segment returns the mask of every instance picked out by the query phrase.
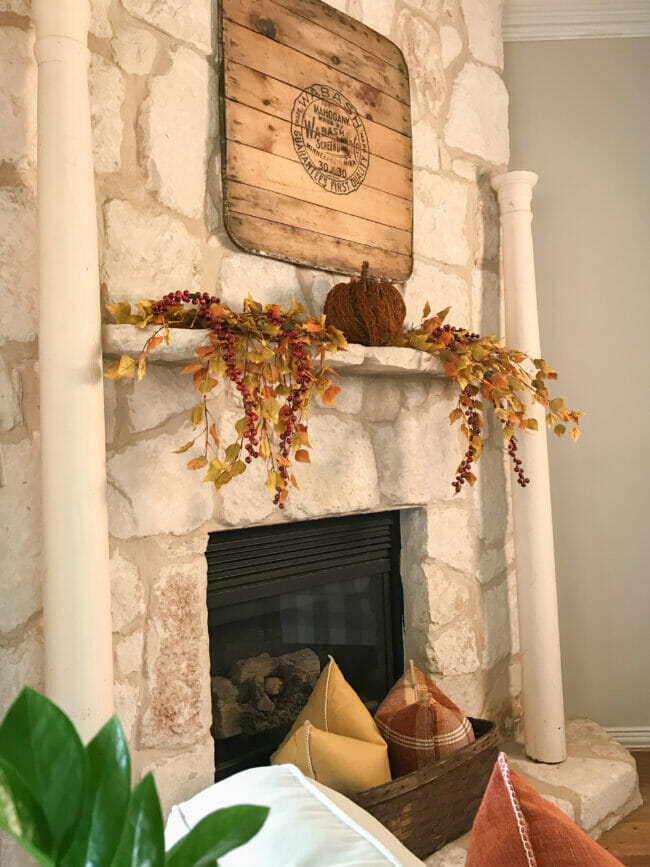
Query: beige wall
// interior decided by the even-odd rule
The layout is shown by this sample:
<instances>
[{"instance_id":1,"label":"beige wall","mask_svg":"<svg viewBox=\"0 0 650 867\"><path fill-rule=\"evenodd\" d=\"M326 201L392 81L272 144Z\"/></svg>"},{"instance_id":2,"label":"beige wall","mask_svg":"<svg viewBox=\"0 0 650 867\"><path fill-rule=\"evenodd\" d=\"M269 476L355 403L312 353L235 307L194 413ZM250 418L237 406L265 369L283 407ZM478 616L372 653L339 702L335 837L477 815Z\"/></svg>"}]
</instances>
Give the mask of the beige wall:
<instances>
[{"instance_id":1,"label":"beige wall","mask_svg":"<svg viewBox=\"0 0 650 867\"><path fill-rule=\"evenodd\" d=\"M579 445L554 440L550 445L566 703L569 716L586 715L607 726L650 726L650 633L648 428L650 423L646 393L648 372L647 325L649 317L648 238L650 227L650 39L607 39L506 44L505 75L510 94L511 169L532 169L541 176L536 192L534 230L543 351L549 363L559 370L558 394L588 412Z\"/></svg>"}]
</instances>

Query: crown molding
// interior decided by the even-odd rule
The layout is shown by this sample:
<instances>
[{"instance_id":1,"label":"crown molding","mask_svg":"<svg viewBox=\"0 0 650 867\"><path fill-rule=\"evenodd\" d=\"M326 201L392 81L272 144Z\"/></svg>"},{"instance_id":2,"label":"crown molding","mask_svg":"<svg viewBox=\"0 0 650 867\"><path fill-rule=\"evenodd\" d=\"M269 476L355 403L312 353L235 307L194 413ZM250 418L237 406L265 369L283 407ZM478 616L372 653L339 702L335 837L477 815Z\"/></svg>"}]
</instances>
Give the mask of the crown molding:
<instances>
[{"instance_id":1,"label":"crown molding","mask_svg":"<svg viewBox=\"0 0 650 867\"><path fill-rule=\"evenodd\" d=\"M505 0L503 15L503 41L528 41L618 37L639 37L650 36L650 0Z\"/></svg>"}]
</instances>

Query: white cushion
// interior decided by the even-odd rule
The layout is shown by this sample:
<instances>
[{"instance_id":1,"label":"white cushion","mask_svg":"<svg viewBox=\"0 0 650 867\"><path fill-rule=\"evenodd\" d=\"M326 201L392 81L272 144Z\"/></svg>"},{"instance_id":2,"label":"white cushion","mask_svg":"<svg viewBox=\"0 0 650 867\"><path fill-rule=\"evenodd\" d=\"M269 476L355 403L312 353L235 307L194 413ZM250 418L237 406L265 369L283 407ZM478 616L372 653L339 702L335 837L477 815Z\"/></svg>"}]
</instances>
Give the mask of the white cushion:
<instances>
[{"instance_id":1,"label":"white cushion","mask_svg":"<svg viewBox=\"0 0 650 867\"><path fill-rule=\"evenodd\" d=\"M270 812L262 829L251 841L218 860L222 867L366 867L421 867L422 862L413 855L386 829L364 810L339 794L310 781L293 765L280 765L243 771L204 790L191 799L172 808L165 828L165 846L168 850L205 816L218 809L239 804L252 804L270 807Z\"/></svg>"}]
</instances>

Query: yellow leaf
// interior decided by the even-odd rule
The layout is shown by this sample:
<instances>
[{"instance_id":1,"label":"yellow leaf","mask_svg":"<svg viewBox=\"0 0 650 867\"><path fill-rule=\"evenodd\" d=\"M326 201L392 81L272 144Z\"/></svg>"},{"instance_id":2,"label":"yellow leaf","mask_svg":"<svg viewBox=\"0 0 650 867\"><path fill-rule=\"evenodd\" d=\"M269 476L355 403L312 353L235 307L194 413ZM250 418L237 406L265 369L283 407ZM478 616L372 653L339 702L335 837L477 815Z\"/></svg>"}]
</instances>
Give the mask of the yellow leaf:
<instances>
[{"instance_id":1,"label":"yellow leaf","mask_svg":"<svg viewBox=\"0 0 650 867\"><path fill-rule=\"evenodd\" d=\"M121 324L127 324L131 313L131 305L127 302L121 302L114 305L107 306L107 310L112 316L116 323Z\"/></svg>"},{"instance_id":2,"label":"yellow leaf","mask_svg":"<svg viewBox=\"0 0 650 867\"><path fill-rule=\"evenodd\" d=\"M189 461L187 467L190 470L196 470L206 466L208 462L206 456L202 456Z\"/></svg>"},{"instance_id":3,"label":"yellow leaf","mask_svg":"<svg viewBox=\"0 0 650 867\"><path fill-rule=\"evenodd\" d=\"M194 429L200 424L203 419L204 408L203 403L199 405L194 407L191 412L191 419Z\"/></svg>"},{"instance_id":4,"label":"yellow leaf","mask_svg":"<svg viewBox=\"0 0 650 867\"><path fill-rule=\"evenodd\" d=\"M527 425L528 429L536 431L538 430L538 423L537 419L533 418L529 418L528 420L527 418Z\"/></svg>"},{"instance_id":5,"label":"yellow leaf","mask_svg":"<svg viewBox=\"0 0 650 867\"><path fill-rule=\"evenodd\" d=\"M550 407L554 412L558 412L564 408L564 402L562 398L556 398L550 401Z\"/></svg>"},{"instance_id":6,"label":"yellow leaf","mask_svg":"<svg viewBox=\"0 0 650 867\"><path fill-rule=\"evenodd\" d=\"M219 378L221 378L225 374L227 369L225 362L222 358L211 358L209 365L209 369L210 373Z\"/></svg>"},{"instance_id":7,"label":"yellow leaf","mask_svg":"<svg viewBox=\"0 0 650 867\"><path fill-rule=\"evenodd\" d=\"M200 384L198 389L201 394L206 394L214 388L218 384L218 380L206 376Z\"/></svg>"},{"instance_id":8,"label":"yellow leaf","mask_svg":"<svg viewBox=\"0 0 650 867\"><path fill-rule=\"evenodd\" d=\"M463 414L461 408L456 408L449 414L450 424L454 424L457 420L461 418Z\"/></svg>"},{"instance_id":9,"label":"yellow leaf","mask_svg":"<svg viewBox=\"0 0 650 867\"><path fill-rule=\"evenodd\" d=\"M431 307L428 301L427 301L424 307L423 311L422 318L425 319L430 315L431 311Z\"/></svg>"},{"instance_id":10,"label":"yellow leaf","mask_svg":"<svg viewBox=\"0 0 650 867\"><path fill-rule=\"evenodd\" d=\"M259 447L259 452L262 459L266 460L270 457L271 453L268 441L265 437L261 439Z\"/></svg>"},{"instance_id":11,"label":"yellow leaf","mask_svg":"<svg viewBox=\"0 0 650 867\"><path fill-rule=\"evenodd\" d=\"M139 382L144 378L146 371L146 357L143 353L138 359L137 372L137 378Z\"/></svg>"},{"instance_id":12,"label":"yellow leaf","mask_svg":"<svg viewBox=\"0 0 650 867\"><path fill-rule=\"evenodd\" d=\"M263 417L274 420L273 419L277 419L280 408L280 402L273 398L268 398L262 401L262 413Z\"/></svg>"},{"instance_id":13,"label":"yellow leaf","mask_svg":"<svg viewBox=\"0 0 650 867\"><path fill-rule=\"evenodd\" d=\"M118 362L118 372L121 378L135 378L135 363L134 359L127 355L123 355Z\"/></svg>"},{"instance_id":14,"label":"yellow leaf","mask_svg":"<svg viewBox=\"0 0 650 867\"><path fill-rule=\"evenodd\" d=\"M112 362L108 369L104 372L104 377L114 380L118 380L121 379L121 375L119 373L119 360L117 360Z\"/></svg>"},{"instance_id":15,"label":"yellow leaf","mask_svg":"<svg viewBox=\"0 0 650 867\"><path fill-rule=\"evenodd\" d=\"M190 441L183 446L175 450L174 451L175 454L179 454L183 453L187 451L194 445L194 441Z\"/></svg>"},{"instance_id":16,"label":"yellow leaf","mask_svg":"<svg viewBox=\"0 0 650 867\"><path fill-rule=\"evenodd\" d=\"M557 424L554 429L554 433L559 437L561 438L564 434L566 430L565 426L561 424Z\"/></svg>"},{"instance_id":17,"label":"yellow leaf","mask_svg":"<svg viewBox=\"0 0 650 867\"><path fill-rule=\"evenodd\" d=\"M240 446L237 442L228 446L225 456L227 461L231 462L236 460L240 452Z\"/></svg>"},{"instance_id":18,"label":"yellow leaf","mask_svg":"<svg viewBox=\"0 0 650 867\"><path fill-rule=\"evenodd\" d=\"M246 465L243 461L239 460L232 464L230 471L233 477L238 475L244 473L246 469Z\"/></svg>"}]
</instances>

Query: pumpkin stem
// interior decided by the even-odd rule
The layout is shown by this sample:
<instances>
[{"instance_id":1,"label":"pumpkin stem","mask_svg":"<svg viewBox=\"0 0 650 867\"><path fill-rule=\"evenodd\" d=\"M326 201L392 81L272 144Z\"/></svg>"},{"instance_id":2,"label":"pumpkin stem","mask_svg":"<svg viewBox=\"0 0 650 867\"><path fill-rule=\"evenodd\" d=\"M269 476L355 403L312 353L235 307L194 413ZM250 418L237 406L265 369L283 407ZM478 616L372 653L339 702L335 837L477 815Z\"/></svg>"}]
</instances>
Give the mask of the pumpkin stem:
<instances>
[{"instance_id":1,"label":"pumpkin stem","mask_svg":"<svg viewBox=\"0 0 650 867\"><path fill-rule=\"evenodd\" d=\"M361 279L364 280L367 278L369 267L369 262L365 260L362 264L361 275Z\"/></svg>"}]
</instances>

